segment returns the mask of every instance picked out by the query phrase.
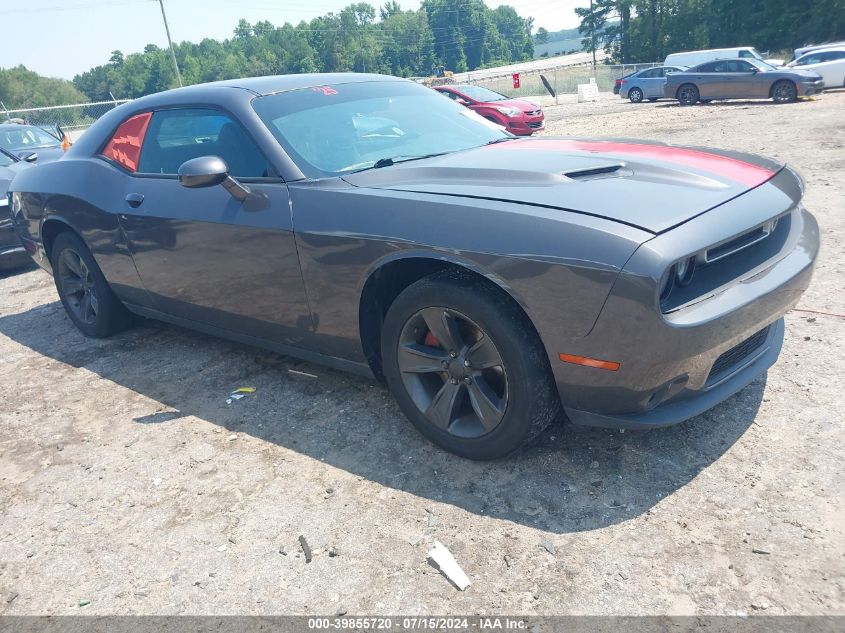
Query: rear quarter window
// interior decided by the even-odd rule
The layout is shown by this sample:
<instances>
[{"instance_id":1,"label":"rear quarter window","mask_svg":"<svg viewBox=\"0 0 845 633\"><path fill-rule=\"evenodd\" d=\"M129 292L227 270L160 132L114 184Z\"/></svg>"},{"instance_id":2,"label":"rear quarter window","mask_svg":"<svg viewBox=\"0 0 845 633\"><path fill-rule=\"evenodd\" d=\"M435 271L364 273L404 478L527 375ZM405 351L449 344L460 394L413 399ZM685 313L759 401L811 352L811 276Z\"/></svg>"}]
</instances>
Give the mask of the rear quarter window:
<instances>
[{"instance_id":1,"label":"rear quarter window","mask_svg":"<svg viewBox=\"0 0 845 633\"><path fill-rule=\"evenodd\" d=\"M137 172L141 149L150 121L151 113L147 112L132 116L119 126L101 153L104 157L122 166L131 172Z\"/></svg>"}]
</instances>

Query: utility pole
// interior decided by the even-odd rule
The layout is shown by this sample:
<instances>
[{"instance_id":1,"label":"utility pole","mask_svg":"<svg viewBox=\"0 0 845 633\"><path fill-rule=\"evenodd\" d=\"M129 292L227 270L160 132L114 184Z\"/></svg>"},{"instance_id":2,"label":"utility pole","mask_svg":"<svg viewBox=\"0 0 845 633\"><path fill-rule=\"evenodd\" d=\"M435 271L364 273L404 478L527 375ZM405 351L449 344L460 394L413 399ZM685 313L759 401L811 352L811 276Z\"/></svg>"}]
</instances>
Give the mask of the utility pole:
<instances>
[{"instance_id":1,"label":"utility pole","mask_svg":"<svg viewBox=\"0 0 845 633\"><path fill-rule=\"evenodd\" d=\"M590 0L590 26L592 59L592 76L596 78L596 54L595 33L596 23L594 11L594 4L593 0Z\"/></svg>"},{"instance_id":2,"label":"utility pole","mask_svg":"<svg viewBox=\"0 0 845 633\"><path fill-rule=\"evenodd\" d=\"M170 50L175 73L180 87L183 86L181 75L178 66L167 20L163 0L158 0L159 2L166 32Z\"/></svg>"}]
</instances>

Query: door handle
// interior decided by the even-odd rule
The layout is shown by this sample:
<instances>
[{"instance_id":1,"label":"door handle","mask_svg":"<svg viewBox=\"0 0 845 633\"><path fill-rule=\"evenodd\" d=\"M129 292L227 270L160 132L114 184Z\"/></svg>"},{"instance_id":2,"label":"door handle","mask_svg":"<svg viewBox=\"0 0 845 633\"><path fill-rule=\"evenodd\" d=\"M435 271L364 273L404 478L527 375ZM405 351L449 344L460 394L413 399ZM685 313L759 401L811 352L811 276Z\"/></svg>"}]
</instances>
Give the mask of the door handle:
<instances>
[{"instance_id":1,"label":"door handle","mask_svg":"<svg viewBox=\"0 0 845 633\"><path fill-rule=\"evenodd\" d=\"M139 193L131 193L126 196L125 201L133 208L137 208L143 203L144 199L144 195Z\"/></svg>"}]
</instances>

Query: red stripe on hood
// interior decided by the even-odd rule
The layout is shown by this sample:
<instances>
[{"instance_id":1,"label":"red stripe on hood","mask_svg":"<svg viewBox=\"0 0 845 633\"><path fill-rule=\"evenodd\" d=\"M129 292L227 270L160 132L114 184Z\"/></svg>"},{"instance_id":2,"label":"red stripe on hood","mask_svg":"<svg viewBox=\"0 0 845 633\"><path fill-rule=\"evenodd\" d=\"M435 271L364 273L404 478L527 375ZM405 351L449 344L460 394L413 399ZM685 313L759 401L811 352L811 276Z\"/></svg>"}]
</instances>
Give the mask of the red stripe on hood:
<instances>
[{"instance_id":1,"label":"red stripe on hood","mask_svg":"<svg viewBox=\"0 0 845 633\"><path fill-rule=\"evenodd\" d=\"M656 145L607 141L557 140L541 140L533 141L514 142L492 145L491 148L502 149L548 150L570 152L574 151L628 155L648 159L655 159L690 167L726 178L750 187L755 187L770 179L776 173L767 168L737 159L699 150L661 145Z\"/></svg>"}]
</instances>

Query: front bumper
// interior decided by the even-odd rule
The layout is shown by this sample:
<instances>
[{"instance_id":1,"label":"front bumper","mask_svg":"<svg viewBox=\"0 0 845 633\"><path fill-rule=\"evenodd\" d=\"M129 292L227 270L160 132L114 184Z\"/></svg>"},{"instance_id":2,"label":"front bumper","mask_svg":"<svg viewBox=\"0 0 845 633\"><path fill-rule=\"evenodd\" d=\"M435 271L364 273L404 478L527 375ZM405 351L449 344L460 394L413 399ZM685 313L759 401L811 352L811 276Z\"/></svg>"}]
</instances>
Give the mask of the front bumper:
<instances>
[{"instance_id":1,"label":"front bumper","mask_svg":"<svg viewBox=\"0 0 845 633\"><path fill-rule=\"evenodd\" d=\"M769 326L765 342L740 361L726 374L697 392L680 396L653 409L636 413L620 414L609 414L593 413L567 407L565 410L570 421L577 424L610 428L643 429L670 426L699 415L719 404L748 385L775 363L781 350L784 337L784 322L782 318Z\"/></svg>"},{"instance_id":2,"label":"front bumper","mask_svg":"<svg viewBox=\"0 0 845 633\"><path fill-rule=\"evenodd\" d=\"M783 338L783 316L798 300L810 282L819 244L818 224L801 205L798 181L790 170L784 170L767 183L643 244L622 270L591 332L583 338L556 342L549 355L562 403L570 419L575 423L618 428L646 428L679 423L714 406L762 375L777 359ZM671 263L780 214L788 231L781 247L771 257L705 297L664 315L657 299L656 284ZM558 352L621 363L617 372L560 362ZM745 354L732 354L751 338L756 345ZM763 331L766 340L752 338Z\"/></svg>"},{"instance_id":3,"label":"front bumper","mask_svg":"<svg viewBox=\"0 0 845 633\"><path fill-rule=\"evenodd\" d=\"M824 80L818 80L811 82L800 82L797 84L797 95L800 97L821 94L825 88Z\"/></svg>"},{"instance_id":4,"label":"front bumper","mask_svg":"<svg viewBox=\"0 0 845 633\"><path fill-rule=\"evenodd\" d=\"M526 117L514 119L508 119L506 129L513 134L520 135L530 135L545 129L544 119L544 115L530 117Z\"/></svg>"}]
</instances>

